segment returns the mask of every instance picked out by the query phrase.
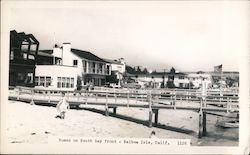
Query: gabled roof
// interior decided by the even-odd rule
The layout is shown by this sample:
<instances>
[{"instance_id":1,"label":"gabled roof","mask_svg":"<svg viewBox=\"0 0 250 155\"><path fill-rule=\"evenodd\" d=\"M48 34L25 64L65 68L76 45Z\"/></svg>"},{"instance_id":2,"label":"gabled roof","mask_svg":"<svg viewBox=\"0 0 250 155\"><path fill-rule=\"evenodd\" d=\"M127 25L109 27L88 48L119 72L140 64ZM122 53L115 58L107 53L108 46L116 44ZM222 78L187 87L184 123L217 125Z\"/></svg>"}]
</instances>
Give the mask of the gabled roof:
<instances>
[{"instance_id":1,"label":"gabled roof","mask_svg":"<svg viewBox=\"0 0 250 155\"><path fill-rule=\"evenodd\" d=\"M72 47L71 52L82 58L94 61L98 61L107 63L108 62L99 57L91 53L91 52L79 50L77 49L73 49Z\"/></svg>"}]
</instances>

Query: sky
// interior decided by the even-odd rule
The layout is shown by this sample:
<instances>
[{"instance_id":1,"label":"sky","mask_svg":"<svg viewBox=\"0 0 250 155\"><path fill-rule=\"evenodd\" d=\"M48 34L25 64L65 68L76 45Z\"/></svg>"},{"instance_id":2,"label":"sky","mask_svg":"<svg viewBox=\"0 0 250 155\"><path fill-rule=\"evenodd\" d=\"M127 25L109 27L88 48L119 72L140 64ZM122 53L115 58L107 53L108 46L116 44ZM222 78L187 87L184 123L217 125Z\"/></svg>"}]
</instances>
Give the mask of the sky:
<instances>
[{"instance_id":1,"label":"sky","mask_svg":"<svg viewBox=\"0 0 250 155\"><path fill-rule=\"evenodd\" d=\"M33 3L27 6L18 7L11 9L10 30L14 29L19 32L31 33L40 41L40 49L52 49L55 42L60 45L64 42L70 42L73 48L89 51L100 57L111 59L117 59L121 57L125 59L126 63L132 66L140 66L161 71L165 69L169 70L172 66L180 71L212 71L214 66L223 64L223 71L239 71L239 53L243 50L244 42L246 36L248 20L247 7L242 3L223 1L164 1L153 2L153 1L142 2L138 1L114 2L110 1L92 2L87 1L80 3L73 2L68 5L61 3L56 3L45 5L37 5Z\"/></svg>"}]
</instances>

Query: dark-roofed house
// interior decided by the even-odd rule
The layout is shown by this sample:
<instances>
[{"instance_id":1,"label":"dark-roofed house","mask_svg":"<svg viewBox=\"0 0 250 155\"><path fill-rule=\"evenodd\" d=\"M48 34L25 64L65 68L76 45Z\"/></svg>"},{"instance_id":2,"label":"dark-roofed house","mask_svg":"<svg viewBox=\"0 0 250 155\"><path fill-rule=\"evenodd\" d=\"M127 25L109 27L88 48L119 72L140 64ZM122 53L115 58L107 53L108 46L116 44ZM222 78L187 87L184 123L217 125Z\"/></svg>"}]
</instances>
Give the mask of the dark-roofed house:
<instances>
[{"instance_id":1,"label":"dark-roofed house","mask_svg":"<svg viewBox=\"0 0 250 155\"><path fill-rule=\"evenodd\" d=\"M90 52L71 48L71 43L63 43L62 47L55 46L53 50L52 57L53 65L43 64L37 65L36 76L36 86L49 87L54 89L65 90L73 90L85 86L91 85L96 86L100 86L105 85L106 80L106 76L111 74L111 68L110 63L97 56ZM42 51L47 53L50 51Z\"/></svg>"},{"instance_id":2,"label":"dark-roofed house","mask_svg":"<svg viewBox=\"0 0 250 155\"><path fill-rule=\"evenodd\" d=\"M9 68L9 85L12 86L28 86L33 87L34 85L34 80L37 56L38 51L39 47L39 43L37 39L31 34L25 34L24 32L18 33L14 30L10 31L10 41Z\"/></svg>"}]
</instances>

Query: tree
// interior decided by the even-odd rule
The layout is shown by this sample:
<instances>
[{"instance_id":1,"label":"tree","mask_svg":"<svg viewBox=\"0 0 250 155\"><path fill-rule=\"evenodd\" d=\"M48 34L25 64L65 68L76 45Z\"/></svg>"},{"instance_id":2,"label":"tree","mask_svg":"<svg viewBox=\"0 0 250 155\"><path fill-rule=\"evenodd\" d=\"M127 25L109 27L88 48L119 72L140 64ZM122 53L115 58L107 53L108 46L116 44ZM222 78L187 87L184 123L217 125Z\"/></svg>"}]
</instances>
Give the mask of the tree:
<instances>
[{"instance_id":1,"label":"tree","mask_svg":"<svg viewBox=\"0 0 250 155\"><path fill-rule=\"evenodd\" d=\"M106 77L106 81L110 83L114 83L118 84L119 79L118 81L116 74L112 71L111 73L112 74Z\"/></svg>"},{"instance_id":2,"label":"tree","mask_svg":"<svg viewBox=\"0 0 250 155\"><path fill-rule=\"evenodd\" d=\"M174 74L176 71L174 67L173 66L170 70L170 73Z\"/></svg>"},{"instance_id":3,"label":"tree","mask_svg":"<svg viewBox=\"0 0 250 155\"><path fill-rule=\"evenodd\" d=\"M76 85L77 89L77 90L81 90L82 89L82 85L81 84L82 79L78 74L77 79L77 87Z\"/></svg>"},{"instance_id":4,"label":"tree","mask_svg":"<svg viewBox=\"0 0 250 155\"><path fill-rule=\"evenodd\" d=\"M148 68L143 68L145 69L141 72L144 74L148 74L149 73L147 69Z\"/></svg>"}]
</instances>

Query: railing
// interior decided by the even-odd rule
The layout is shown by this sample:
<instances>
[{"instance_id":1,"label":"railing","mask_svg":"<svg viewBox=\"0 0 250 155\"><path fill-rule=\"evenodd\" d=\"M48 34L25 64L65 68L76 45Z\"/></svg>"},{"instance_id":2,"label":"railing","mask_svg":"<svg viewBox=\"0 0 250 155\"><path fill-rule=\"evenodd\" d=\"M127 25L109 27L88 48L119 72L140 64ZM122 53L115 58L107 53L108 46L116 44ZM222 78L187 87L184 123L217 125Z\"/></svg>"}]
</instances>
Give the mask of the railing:
<instances>
[{"instance_id":1,"label":"railing","mask_svg":"<svg viewBox=\"0 0 250 155\"><path fill-rule=\"evenodd\" d=\"M65 93L70 106L74 106L78 108L81 105L85 106L86 105L105 106L105 115L108 116L109 114L109 109L113 107L113 114L116 114L116 109L119 107L142 108L147 108L149 111L148 127L152 127L152 118L154 114L155 118L155 123L157 126L158 120L158 111L161 109L186 110L190 110L198 112L199 116L199 124L198 137L200 138L206 134L206 115L211 113L209 112L235 112L239 113L238 96L223 96L219 95L202 96L198 95L194 92L188 92L172 91L168 90L168 94L157 91L147 90L139 91L141 90L122 90L119 92L114 89L111 91L96 91L98 90L90 91L60 91L49 89L42 89L22 87L17 87L13 90L10 90L9 99L14 100L29 102L32 104L37 103L44 103L57 104L61 97L61 93ZM197 104L189 106L188 102L197 103ZM179 104L183 101L188 101L183 105Z\"/></svg>"},{"instance_id":2,"label":"railing","mask_svg":"<svg viewBox=\"0 0 250 155\"><path fill-rule=\"evenodd\" d=\"M125 89L127 90L119 89L109 89L105 91L103 90L83 91L67 91L47 89L42 89L22 87L16 87L13 93L9 95L10 98L19 100L21 99L42 101L46 101L49 103L57 103L61 97L61 93L65 93L69 101L76 105L77 104L91 102L91 104L99 104L104 103L105 98L105 104L120 104L120 106L126 103L127 106L134 104L135 108L138 105L148 105L149 99L154 105L158 104L157 106L168 106L168 108L172 108L177 109L175 102L186 102L186 105L191 102L195 102L196 103L201 104L201 100L204 100L205 104L199 106L207 107L207 105L213 105L217 108L222 107L221 111L238 111L238 96L225 96L213 95L201 96L201 94L196 92L165 91L163 92L149 90L145 90ZM197 109L198 105L193 109ZM161 107L159 108L165 108ZM183 108L184 107L178 107Z\"/></svg>"}]
</instances>

